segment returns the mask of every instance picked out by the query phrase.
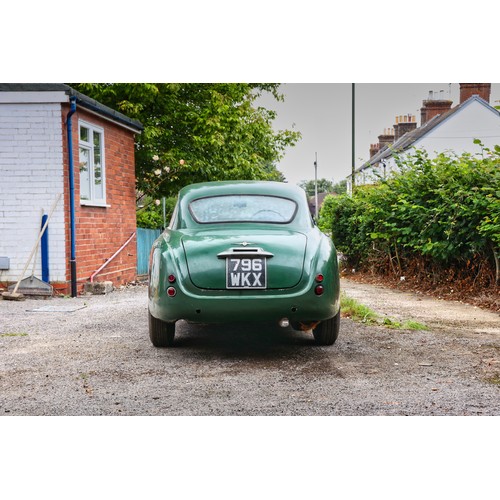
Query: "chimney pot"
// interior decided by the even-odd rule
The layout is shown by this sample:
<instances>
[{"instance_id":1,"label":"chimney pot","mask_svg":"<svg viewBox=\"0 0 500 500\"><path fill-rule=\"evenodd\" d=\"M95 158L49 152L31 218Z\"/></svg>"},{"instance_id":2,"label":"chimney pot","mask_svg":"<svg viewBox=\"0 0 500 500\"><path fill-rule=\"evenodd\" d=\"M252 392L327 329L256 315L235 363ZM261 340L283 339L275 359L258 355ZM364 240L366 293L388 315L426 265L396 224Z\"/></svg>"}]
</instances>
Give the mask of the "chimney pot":
<instances>
[{"instance_id":1,"label":"chimney pot","mask_svg":"<svg viewBox=\"0 0 500 500\"><path fill-rule=\"evenodd\" d=\"M378 144L376 145L378 149L382 149L383 147L393 143L394 141L394 134L391 128L385 128L382 134L378 136L378 140L379 140Z\"/></svg>"},{"instance_id":2,"label":"chimney pot","mask_svg":"<svg viewBox=\"0 0 500 500\"><path fill-rule=\"evenodd\" d=\"M395 125L394 130L394 140L395 142L401 137L405 134L415 129L416 129L416 122L411 119L413 117L409 114L407 115L400 115L399 120Z\"/></svg>"},{"instance_id":3,"label":"chimney pot","mask_svg":"<svg viewBox=\"0 0 500 500\"><path fill-rule=\"evenodd\" d=\"M377 154L380 148L380 144L371 144L369 154L370 154L370 158Z\"/></svg>"}]
</instances>

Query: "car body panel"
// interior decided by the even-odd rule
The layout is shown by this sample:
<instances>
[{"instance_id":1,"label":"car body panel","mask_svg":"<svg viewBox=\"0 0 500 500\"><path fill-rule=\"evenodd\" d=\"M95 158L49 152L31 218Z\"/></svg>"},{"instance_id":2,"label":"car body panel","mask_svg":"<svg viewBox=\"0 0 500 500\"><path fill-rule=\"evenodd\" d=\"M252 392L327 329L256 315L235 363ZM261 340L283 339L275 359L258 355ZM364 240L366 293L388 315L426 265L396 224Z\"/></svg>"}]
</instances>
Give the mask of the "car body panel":
<instances>
[{"instance_id":1,"label":"car body panel","mask_svg":"<svg viewBox=\"0 0 500 500\"><path fill-rule=\"evenodd\" d=\"M228 255L235 254L235 250L240 249L239 256L248 251L250 257L260 249L265 253L270 254L266 259L273 270L268 276L267 288L275 289L284 288L290 288L298 284L302 275L303 264L306 252L307 238L304 234L286 230L264 230L245 228L227 230L226 226L194 234L184 235L181 239L187 260L189 276L193 284L198 288L215 289L226 289L226 258L218 257L232 250Z\"/></svg>"},{"instance_id":2,"label":"car body panel","mask_svg":"<svg viewBox=\"0 0 500 500\"><path fill-rule=\"evenodd\" d=\"M170 225L153 245L150 258L149 309L152 316L166 322L174 322L181 319L204 323L220 323L242 321L277 321L285 317L292 322L309 322L326 320L335 316L339 311L339 277L336 251L331 240L312 223L304 190L282 183L259 181L228 182L195 184L182 190ZM190 200L224 194L255 193L288 198L296 202L298 208L293 220L285 224L258 222L245 222L201 224L194 220L189 209ZM267 264L266 288L228 289L226 280L227 260L233 251L243 256L249 250L264 254ZM318 274L322 275L323 294L319 296L315 292ZM175 287L176 295L169 298L166 290L170 287ZM175 276L175 283L169 283L168 276Z\"/></svg>"}]
</instances>

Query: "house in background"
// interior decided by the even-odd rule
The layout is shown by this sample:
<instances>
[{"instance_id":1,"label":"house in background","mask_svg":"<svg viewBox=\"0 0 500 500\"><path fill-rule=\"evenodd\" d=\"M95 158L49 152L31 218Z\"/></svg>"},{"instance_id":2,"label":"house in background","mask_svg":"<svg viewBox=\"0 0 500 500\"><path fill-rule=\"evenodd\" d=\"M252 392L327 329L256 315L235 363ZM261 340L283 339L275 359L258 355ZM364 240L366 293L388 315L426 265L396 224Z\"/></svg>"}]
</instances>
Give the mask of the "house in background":
<instances>
[{"instance_id":1,"label":"house in background","mask_svg":"<svg viewBox=\"0 0 500 500\"><path fill-rule=\"evenodd\" d=\"M480 153L481 147L473 143L474 139L479 139L484 146L491 148L500 143L500 112L489 104L491 89L491 83L460 83L460 103L452 108L452 101L444 98L443 93L429 93L428 99L423 101L421 109L421 125L417 128L416 117L412 115L398 116L393 128L386 129L378 138L379 142L370 146L370 159L355 171L356 186L373 182L379 177L383 178L396 168L393 152L400 154L414 149L425 149L431 158L443 152L452 152L459 155L465 152ZM351 186L351 175L347 182Z\"/></svg>"},{"instance_id":2,"label":"house in background","mask_svg":"<svg viewBox=\"0 0 500 500\"><path fill-rule=\"evenodd\" d=\"M322 192L324 193L318 193L318 215L320 211L326 197L327 196L331 195L332 196L337 196L337 194L335 193L326 193ZM313 217L315 217L316 211L316 197L314 196L310 196L312 197L308 197L308 204L310 212Z\"/></svg>"},{"instance_id":3,"label":"house in background","mask_svg":"<svg viewBox=\"0 0 500 500\"><path fill-rule=\"evenodd\" d=\"M94 281L110 281L116 286L134 280L136 276L136 223L134 146L136 134L141 133L142 125L63 84L0 84L0 285L5 286L19 279L39 234L42 211L46 214L56 205L48 224L48 244L43 257L48 280L56 292L75 295L82 291L84 283ZM35 257L34 276L42 277L41 250ZM73 203L71 203L71 188L73 184ZM71 159L67 152L72 149Z\"/></svg>"}]
</instances>

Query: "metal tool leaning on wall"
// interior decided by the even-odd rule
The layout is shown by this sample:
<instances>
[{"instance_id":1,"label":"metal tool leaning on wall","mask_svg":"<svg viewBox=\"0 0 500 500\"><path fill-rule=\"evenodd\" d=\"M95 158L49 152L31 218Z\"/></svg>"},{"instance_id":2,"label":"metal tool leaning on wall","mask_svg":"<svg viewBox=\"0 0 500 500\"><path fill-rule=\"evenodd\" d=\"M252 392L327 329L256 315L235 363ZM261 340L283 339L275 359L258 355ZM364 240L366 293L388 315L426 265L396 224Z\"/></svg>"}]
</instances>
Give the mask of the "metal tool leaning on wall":
<instances>
[{"instance_id":1,"label":"metal tool leaning on wall","mask_svg":"<svg viewBox=\"0 0 500 500\"><path fill-rule=\"evenodd\" d=\"M22 293L17 293L23 280L24 276L38 248L39 243L47 228L49 222L62 195L61 192L56 198L45 222L39 233L38 237L22 272L17 282L12 291L3 292L2 295L3 299L8 300L23 300L26 296ZM29 282L26 286L40 286L40 288L45 288L40 284L50 287L50 285L46 284L33 276L34 272L33 271L31 277L27 278ZM34 280L41 282L34 285Z\"/></svg>"}]
</instances>

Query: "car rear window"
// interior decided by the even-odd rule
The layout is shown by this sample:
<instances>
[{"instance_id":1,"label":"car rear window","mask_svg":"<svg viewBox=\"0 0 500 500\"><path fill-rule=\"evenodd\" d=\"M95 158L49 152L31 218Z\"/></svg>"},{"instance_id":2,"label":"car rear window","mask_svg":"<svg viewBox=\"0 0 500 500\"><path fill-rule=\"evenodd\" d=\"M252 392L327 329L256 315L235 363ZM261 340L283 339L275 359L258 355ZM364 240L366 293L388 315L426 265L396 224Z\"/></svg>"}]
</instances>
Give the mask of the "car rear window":
<instances>
[{"instance_id":1,"label":"car rear window","mask_svg":"<svg viewBox=\"0 0 500 500\"><path fill-rule=\"evenodd\" d=\"M291 222L295 216L297 209L297 204L292 200L280 197L263 195L225 195L221 196L208 197L197 199L191 202L189 206L190 211L195 221L202 224L209 223L240 222L271 223L280 224L285 224Z\"/></svg>"}]
</instances>

